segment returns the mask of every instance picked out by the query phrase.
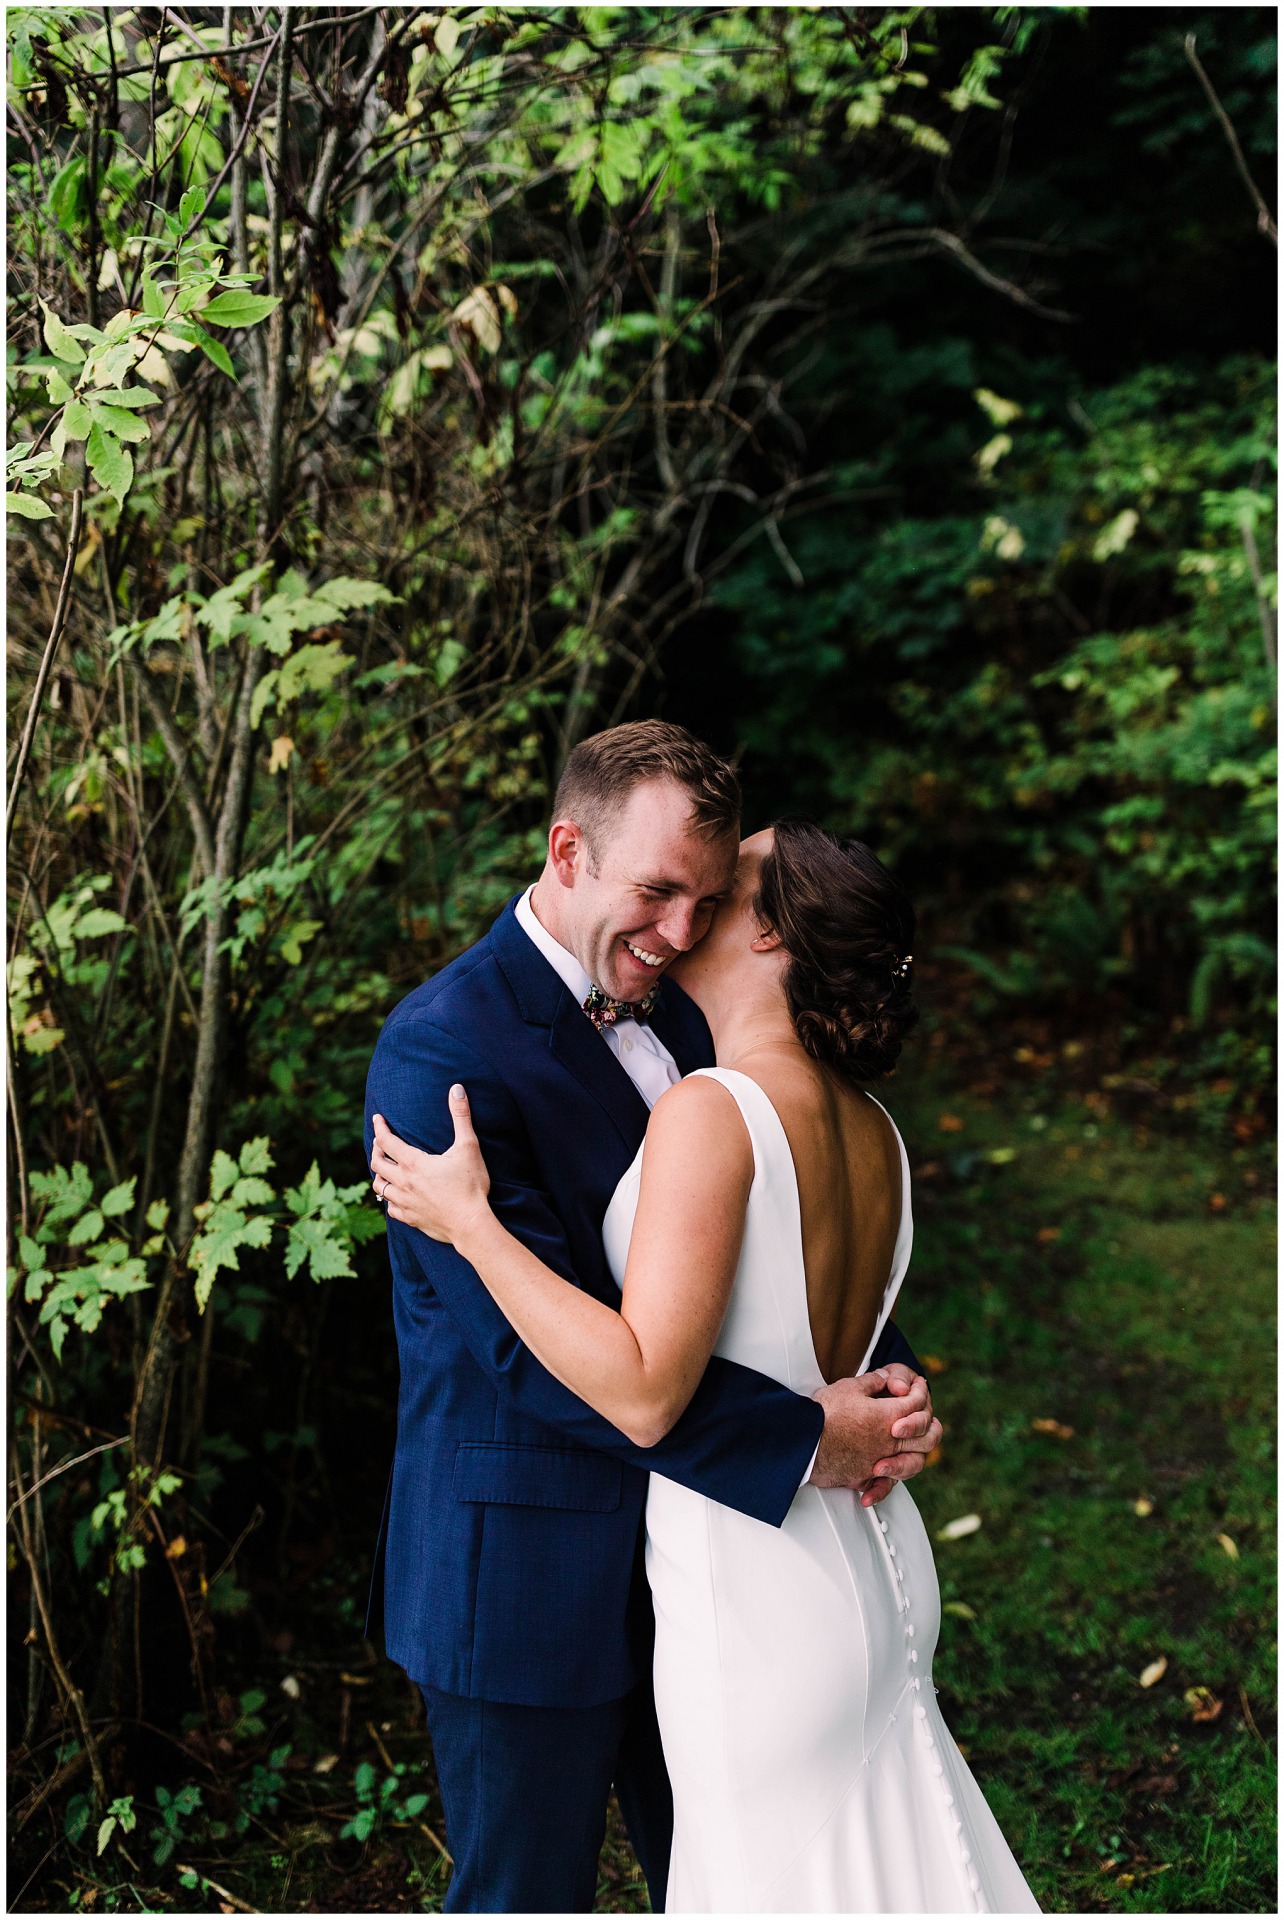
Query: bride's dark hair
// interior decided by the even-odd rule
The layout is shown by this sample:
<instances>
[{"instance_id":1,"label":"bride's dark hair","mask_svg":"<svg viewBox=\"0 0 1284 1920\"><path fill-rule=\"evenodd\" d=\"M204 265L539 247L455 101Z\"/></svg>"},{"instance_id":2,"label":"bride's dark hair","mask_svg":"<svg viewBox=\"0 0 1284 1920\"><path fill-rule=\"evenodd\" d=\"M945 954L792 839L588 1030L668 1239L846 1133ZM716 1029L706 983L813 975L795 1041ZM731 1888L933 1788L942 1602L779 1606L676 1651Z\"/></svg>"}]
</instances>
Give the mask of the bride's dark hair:
<instances>
[{"instance_id":1,"label":"bride's dark hair","mask_svg":"<svg viewBox=\"0 0 1284 1920\"><path fill-rule=\"evenodd\" d=\"M911 969L916 913L905 890L862 841L842 840L811 823L784 819L774 825L774 847L763 861L754 908L760 923L778 933L789 960L783 983L789 1010L800 1040L810 1055L858 1082L877 1080L891 1071L919 1014L912 1000Z\"/></svg>"}]
</instances>

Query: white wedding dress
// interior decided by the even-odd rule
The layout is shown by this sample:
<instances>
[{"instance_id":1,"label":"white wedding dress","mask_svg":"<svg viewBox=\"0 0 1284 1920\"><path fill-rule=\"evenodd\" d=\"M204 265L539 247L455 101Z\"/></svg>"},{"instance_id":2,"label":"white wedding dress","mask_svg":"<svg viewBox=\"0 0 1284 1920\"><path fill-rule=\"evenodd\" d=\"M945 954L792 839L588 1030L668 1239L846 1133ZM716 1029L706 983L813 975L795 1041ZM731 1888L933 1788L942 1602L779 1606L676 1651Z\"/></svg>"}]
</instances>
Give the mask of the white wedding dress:
<instances>
[{"instance_id":1,"label":"white wedding dress","mask_svg":"<svg viewBox=\"0 0 1284 1920\"><path fill-rule=\"evenodd\" d=\"M851 1491L802 1488L779 1530L652 1474L647 1509L647 1567L656 1614L655 1698L676 1813L667 1912L1011 1913L1039 1911L1005 1840L939 1712L931 1679L941 1608L931 1547L913 1499L903 1484L870 1510ZM741 1257L716 1352L809 1395L824 1385L809 1327L797 1181L784 1125L761 1087L738 1071L701 1069L733 1094L751 1137L755 1164ZM607 1255L617 1282L622 1281L638 1195L641 1152L615 1192L603 1226ZM902 1212L892 1269L863 1371L908 1267L912 1240L908 1162L901 1142Z\"/></svg>"}]
</instances>

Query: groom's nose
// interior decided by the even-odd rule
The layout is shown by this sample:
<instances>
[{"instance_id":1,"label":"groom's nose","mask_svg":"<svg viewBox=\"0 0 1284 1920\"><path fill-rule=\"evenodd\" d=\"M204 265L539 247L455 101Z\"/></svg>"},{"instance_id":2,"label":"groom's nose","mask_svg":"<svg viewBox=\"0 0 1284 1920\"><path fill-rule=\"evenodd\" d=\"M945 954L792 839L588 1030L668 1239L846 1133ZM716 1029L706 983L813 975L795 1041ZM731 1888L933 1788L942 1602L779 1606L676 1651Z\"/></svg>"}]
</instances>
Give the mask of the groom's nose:
<instances>
[{"instance_id":1,"label":"groom's nose","mask_svg":"<svg viewBox=\"0 0 1284 1920\"><path fill-rule=\"evenodd\" d=\"M664 913L656 922L656 930L668 945L677 951L686 951L695 945L705 930L701 917L700 902L673 899L666 906Z\"/></svg>"}]
</instances>

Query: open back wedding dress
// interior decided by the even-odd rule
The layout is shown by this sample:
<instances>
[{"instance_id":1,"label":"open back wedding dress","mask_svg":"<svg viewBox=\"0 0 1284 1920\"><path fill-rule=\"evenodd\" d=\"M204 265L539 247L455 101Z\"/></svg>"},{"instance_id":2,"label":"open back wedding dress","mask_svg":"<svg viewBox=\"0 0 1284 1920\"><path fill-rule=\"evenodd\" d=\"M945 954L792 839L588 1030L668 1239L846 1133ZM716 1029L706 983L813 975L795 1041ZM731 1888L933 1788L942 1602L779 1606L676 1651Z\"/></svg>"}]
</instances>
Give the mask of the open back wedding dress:
<instances>
[{"instance_id":1,"label":"open back wedding dress","mask_svg":"<svg viewBox=\"0 0 1284 1920\"><path fill-rule=\"evenodd\" d=\"M877 1913L1038 1912L1006 1841L939 1713L931 1679L941 1608L932 1552L914 1501L903 1484L870 1510L850 1490L801 1489L781 1529L772 1528L653 1473L647 1506L647 1567L656 1614L655 1697L676 1815L666 1910ZM772 1103L754 1080L730 1069L702 1069L736 1099L752 1142L755 1169L739 1266L716 1352L809 1395L824 1385L809 1326L797 1181L787 1135ZM642 1152L616 1190L604 1224L605 1249L617 1282L622 1281L638 1195ZM891 1273L862 1371L899 1291L913 1244L908 1165L901 1142L902 1210Z\"/></svg>"}]
</instances>

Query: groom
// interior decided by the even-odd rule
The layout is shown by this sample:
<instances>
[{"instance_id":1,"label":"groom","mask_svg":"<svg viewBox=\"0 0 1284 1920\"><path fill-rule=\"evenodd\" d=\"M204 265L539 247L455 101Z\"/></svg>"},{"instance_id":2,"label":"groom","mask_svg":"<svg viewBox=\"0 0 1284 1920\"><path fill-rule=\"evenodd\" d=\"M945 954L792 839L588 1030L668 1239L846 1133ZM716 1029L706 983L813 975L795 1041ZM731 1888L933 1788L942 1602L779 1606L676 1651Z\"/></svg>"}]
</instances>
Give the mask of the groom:
<instances>
[{"instance_id":1,"label":"groom","mask_svg":"<svg viewBox=\"0 0 1284 1920\"><path fill-rule=\"evenodd\" d=\"M382 1620L387 1651L422 1689L455 1865L446 1910L493 1912L589 1911L613 1783L658 1912L663 1907L673 1814L650 1686L653 1620L642 1555L647 1472L654 1470L770 1526L779 1526L801 1484L888 1486L918 1471L939 1434L924 1381L904 1363L883 1377L840 1380L810 1399L715 1355L678 1425L653 1449L637 1448L541 1368L455 1249L389 1221L400 1376L396 1453L377 1552L368 1632ZM736 870L740 798L733 770L682 728L649 720L602 732L573 750L557 790L545 871L476 945L401 1002L384 1025L367 1079L366 1157L376 1111L408 1142L441 1153L453 1139L446 1092L462 1081L491 1174L491 1203L505 1224L571 1283L617 1306L600 1236L605 1209L641 1143L652 1104L681 1074L714 1062L704 1018L663 971L702 937ZM889 1327L874 1363L914 1362L906 1343Z\"/></svg>"}]
</instances>

